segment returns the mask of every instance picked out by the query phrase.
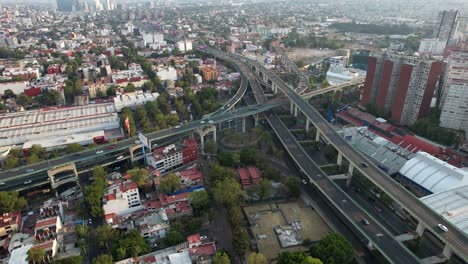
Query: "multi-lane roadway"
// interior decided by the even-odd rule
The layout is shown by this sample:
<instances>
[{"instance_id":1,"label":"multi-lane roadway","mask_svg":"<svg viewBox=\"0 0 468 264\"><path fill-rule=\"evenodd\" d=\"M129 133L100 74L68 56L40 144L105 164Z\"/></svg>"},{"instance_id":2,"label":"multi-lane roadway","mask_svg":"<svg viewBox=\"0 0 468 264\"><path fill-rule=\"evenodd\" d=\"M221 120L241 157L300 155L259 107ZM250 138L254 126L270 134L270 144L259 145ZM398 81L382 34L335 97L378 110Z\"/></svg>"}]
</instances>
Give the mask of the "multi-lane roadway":
<instances>
[{"instance_id":1,"label":"multi-lane roadway","mask_svg":"<svg viewBox=\"0 0 468 264\"><path fill-rule=\"evenodd\" d=\"M247 62L259 69L262 73L267 75L270 80L277 85L280 90L285 94L318 129L323 137L331 144L351 163L355 165L358 170L380 188L385 191L388 195L420 221L440 239L449 244L454 252L461 257L468 260L468 237L464 232L453 225L448 221L425 205L416 197L389 177L371 162L366 162L369 166L361 166L362 161L367 161L366 157L346 142L317 111L292 89L288 86L278 77L266 69L256 61L246 59ZM450 228L447 232L439 232L437 224L442 224Z\"/></svg>"},{"instance_id":2,"label":"multi-lane roadway","mask_svg":"<svg viewBox=\"0 0 468 264\"><path fill-rule=\"evenodd\" d=\"M287 151L305 175L307 175L311 183L315 184L334 206L338 210L338 214L346 217L354 228L361 231L364 236L375 245L390 262L397 263L420 263L419 259L401 243L394 239L393 235L388 231L335 184L327 176L315 163L309 156L292 134L276 114L270 111L264 114L266 119ZM245 73L254 92L255 98L258 104L263 104L267 103L267 99L262 90L255 75L251 72Z\"/></svg>"},{"instance_id":3,"label":"multi-lane roadway","mask_svg":"<svg viewBox=\"0 0 468 264\"><path fill-rule=\"evenodd\" d=\"M113 160L117 161L120 155L125 155L124 158L129 158L126 154L131 146L136 144L137 137L134 137L129 139L125 139L113 144L109 144L98 147L73 154L63 156L56 159L44 161L16 169L5 171L0 174L0 190L20 190L28 187L32 187L36 184L44 183L48 180L47 170L73 162L75 163L77 167L83 166L87 166L101 162L109 162L109 160ZM246 107L223 113L210 117L204 121L200 120L189 122L180 126L166 129L146 134L149 141L153 142L191 131L199 127L228 121L234 119L250 116L259 113L286 103L284 100L278 100L256 107Z\"/></svg>"}]
</instances>

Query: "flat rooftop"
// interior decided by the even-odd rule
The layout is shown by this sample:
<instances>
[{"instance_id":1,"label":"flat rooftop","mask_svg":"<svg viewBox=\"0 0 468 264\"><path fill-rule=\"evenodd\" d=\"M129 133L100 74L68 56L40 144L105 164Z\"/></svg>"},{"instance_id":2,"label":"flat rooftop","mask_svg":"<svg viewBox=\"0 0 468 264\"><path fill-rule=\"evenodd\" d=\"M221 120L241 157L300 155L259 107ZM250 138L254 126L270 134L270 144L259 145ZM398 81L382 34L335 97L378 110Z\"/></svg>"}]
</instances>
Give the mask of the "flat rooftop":
<instances>
[{"instance_id":1,"label":"flat rooftop","mask_svg":"<svg viewBox=\"0 0 468 264\"><path fill-rule=\"evenodd\" d=\"M13 145L21 144L27 141L56 136L61 136L82 133L99 130L113 129L119 127L119 119L113 103L106 103L104 104L97 104L75 107L57 107L38 110L0 115L0 146Z\"/></svg>"}]
</instances>

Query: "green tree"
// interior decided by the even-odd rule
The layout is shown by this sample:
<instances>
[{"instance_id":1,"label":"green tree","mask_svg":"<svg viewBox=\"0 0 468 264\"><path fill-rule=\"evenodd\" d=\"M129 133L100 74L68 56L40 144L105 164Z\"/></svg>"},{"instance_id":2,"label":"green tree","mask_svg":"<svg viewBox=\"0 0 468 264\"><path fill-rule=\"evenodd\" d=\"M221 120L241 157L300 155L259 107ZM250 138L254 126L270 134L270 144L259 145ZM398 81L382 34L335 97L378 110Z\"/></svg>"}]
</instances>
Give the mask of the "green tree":
<instances>
[{"instance_id":1,"label":"green tree","mask_svg":"<svg viewBox=\"0 0 468 264\"><path fill-rule=\"evenodd\" d=\"M204 188L203 190L191 192L189 196L190 203L195 211L199 213L204 211L208 208L209 202L209 196L206 190Z\"/></svg>"},{"instance_id":2,"label":"green tree","mask_svg":"<svg viewBox=\"0 0 468 264\"><path fill-rule=\"evenodd\" d=\"M296 198L298 198L300 195L300 181L298 178L294 177L289 177L287 181L286 182L286 186L288 190L289 196Z\"/></svg>"},{"instance_id":3,"label":"green tree","mask_svg":"<svg viewBox=\"0 0 468 264\"><path fill-rule=\"evenodd\" d=\"M110 97L112 96L116 96L116 88L113 86L109 86L111 87L108 87L106 91L106 95Z\"/></svg>"},{"instance_id":4,"label":"green tree","mask_svg":"<svg viewBox=\"0 0 468 264\"><path fill-rule=\"evenodd\" d=\"M36 144L33 144L30 149L29 152L31 154L37 155L40 158L44 158L46 152L44 148L40 145Z\"/></svg>"},{"instance_id":5,"label":"green tree","mask_svg":"<svg viewBox=\"0 0 468 264\"><path fill-rule=\"evenodd\" d=\"M115 240L118 236L118 233L116 229L114 229L109 225L105 224L96 228L96 238L100 245L105 245L107 249L108 247L109 249L109 242L111 242Z\"/></svg>"},{"instance_id":6,"label":"green tree","mask_svg":"<svg viewBox=\"0 0 468 264\"><path fill-rule=\"evenodd\" d=\"M171 231L167 232L165 239L164 237L164 242L166 246L173 246L184 242L186 239L179 231L175 230L169 230Z\"/></svg>"},{"instance_id":7,"label":"green tree","mask_svg":"<svg viewBox=\"0 0 468 264\"><path fill-rule=\"evenodd\" d=\"M257 196L259 200L263 200L266 197L270 196L272 191L272 182L267 179L263 178L257 185L251 187L253 193Z\"/></svg>"},{"instance_id":8,"label":"green tree","mask_svg":"<svg viewBox=\"0 0 468 264\"><path fill-rule=\"evenodd\" d=\"M243 256L247 251L250 245L247 231L242 227L238 226L234 228L232 232L233 236L233 242L232 240L234 250L238 255Z\"/></svg>"},{"instance_id":9,"label":"green tree","mask_svg":"<svg viewBox=\"0 0 468 264\"><path fill-rule=\"evenodd\" d=\"M95 166L92 170L92 174L94 178L94 182L90 185L86 186L84 190L84 197L88 207L90 215L94 217L99 217L103 215L102 202L102 198L107 189L107 184L105 180L106 172L102 166Z\"/></svg>"},{"instance_id":10,"label":"green tree","mask_svg":"<svg viewBox=\"0 0 468 264\"><path fill-rule=\"evenodd\" d=\"M312 256L308 256L299 264L323 264L323 263L320 259L311 257Z\"/></svg>"},{"instance_id":11,"label":"green tree","mask_svg":"<svg viewBox=\"0 0 468 264\"><path fill-rule=\"evenodd\" d=\"M20 164L20 160L18 156L17 155L13 155L9 154L7 158L5 164L5 168L7 169L11 169L19 166Z\"/></svg>"},{"instance_id":12,"label":"green tree","mask_svg":"<svg viewBox=\"0 0 468 264\"><path fill-rule=\"evenodd\" d=\"M82 151L84 149L83 146L77 143L73 143L67 146L67 153L74 153Z\"/></svg>"},{"instance_id":13,"label":"green tree","mask_svg":"<svg viewBox=\"0 0 468 264\"><path fill-rule=\"evenodd\" d=\"M124 92L127 93L135 92L136 90L136 88L134 84L130 83L129 82L125 88L124 87Z\"/></svg>"},{"instance_id":14,"label":"green tree","mask_svg":"<svg viewBox=\"0 0 468 264\"><path fill-rule=\"evenodd\" d=\"M136 257L143 254L147 253L151 250L149 246L145 240L136 230L133 230L124 234L114 241L112 248L113 255L115 260L120 260L131 257Z\"/></svg>"},{"instance_id":15,"label":"green tree","mask_svg":"<svg viewBox=\"0 0 468 264\"><path fill-rule=\"evenodd\" d=\"M300 251L293 252L289 251L279 253L277 263L280 264L303 264L306 259L304 252Z\"/></svg>"},{"instance_id":16,"label":"green tree","mask_svg":"<svg viewBox=\"0 0 468 264\"><path fill-rule=\"evenodd\" d=\"M218 147L216 142L212 140L211 140L205 143L205 149L204 149L206 153L212 154L216 154L217 150Z\"/></svg>"},{"instance_id":17,"label":"green tree","mask_svg":"<svg viewBox=\"0 0 468 264\"><path fill-rule=\"evenodd\" d=\"M6 104L0 103L0 110L5 111L9 110L8 106L4 105Z\"/></svg>"},{"instance_id":18,"label":"green tree","mask_svg":"<svg viewBox=\"0 0 468 264\"><path fill-rule=\"evenodd\" d=\"M87 226L83 225L77 225L75 229L76 233L78 237L78 238L83 239L87 239L89 234L89 228Z\"/></svg>"},{"instance_id":19,"label":"green tree","mask_svg":"<svg viewBox=\"0 0 468 264\"><path fill-rule=\"evenodd\" d=\"M210 169L208 173L208 177L211 182L221 181L227 178L237 179L237 174L230 168L215 164L211 166Z\"/></svg>"},{"instance_id":20,"label":"green tree","mask_svg":"<svg viewBox=\"0 0 468 264\"><path fill-rule=\"evenodd\" d=\"M321 240L315 245L310 249L311 256L318 258L325 263L336 264L341 263L345 264L347 263L351 263L354 257L353 248L350 242L340 234L335 233L331 233Z\"/></svg>"},{"instance_id":21,"label":"green tree","mask_svg":"<svg viewBox=\"0 0 468 264\"><path fill-rule=\"evenodd\" d=\"M82 256L78 255L79 256L72 256L65 258L57 260L55 260L51 263L56 264L81 264L83 259Z\"/></svg>"},{"instance_id":22,"label":"green tree","mask_svg":"<svg viewBox=\"0 0 468 264\"><path fill-rule=\"evenodd\" d=\"M135 168L131 170L126 171L128 172L126 173L130 175L130 179L136 183L137 183L138 187L140 188L144 186L146 182L148 175L147 170L143 168Z\"/></svg>"},{"instance_id":23,"label":"green tree","mask_svg":"<svg viewBox=\"0 0 468 264\"><path fill-rule=\"evenodd\" d=\"M18 96L16 100L16 103L24 107L25 107L31 104L32 103L32 99L29 96L22 94Z\"/></svg>"},{"instance_id":24,"label":"green tree","mask_svg":"<svg viewBox=\"0 0 468 264\"><path fill-rule=\"evenodd\" d=\"M45 262L44 261L45 253L44 249L38 248L32 248L27 251L28 259L29 260L36 264Z\"/></svg>"},{"instance_id":25,"label":"green tree","mask_svg":"<svg viewBox=\"0 0 468 264\"><path fill-rule=\"evenodd\" d=\"M4 92L2 97L6 99L11 98L16 98L16 94L10 89L6 89Z\"/></svg>"},{"instance_id":26,"label":"green tree","mask_svg":"<svg viewBox=\"0 0 468 264\"><path fill-rule=\"evenodd\" d=\"M28 158L27 156L27 163L29 164L33 164L41 161L41 157L40 159L36 154L31 154L31 156L30 154Z\"/></svg>"},{"instance_id":27,"label":"green tree","mask_svg":"<svg viewBox=\"0 0 468 264\"><path fill-rule=\"evenodd\" d=\"M237 205L241 200L242 196L242 192L241 187L237 180L233 178L228 177L214 183L213 189L213 193L214 199L218 204L223 204L228 207L232 207Z\"/></svg>"},{"instance_id":28,"label":"green tree","mask_svg":"<svg viewBox=\"0 0 468 264\"><path fill-rule=\"evenodd\" d=\"M230 259L229 255L225 252L218 251L215 255L213 261L214 264L230 264Z\"/></svg>"},{"instance_id":29,"label":"green tree","mask_svg":"<svg viewBox=\"0 0 468 264\"><path fill-rule=\"evenodd\" d=\"M232 228L236 227L241 225L243 218L243 216L241 210L239 206L234 206L230 208L228 208L228 219L230 223Z\"/></svg>"},{"instance_id":30,"label":"green tree","mask_svg":"<svg viewBox=\"0 0 468 264\"><path fill-rule=\"evenodd\" d=\"M180 189L180 179L177 175L173 173L169 173L164 177L162 177L160 183L159 188L161 192L167 194L172 193Z\"/></svg>"},{"instance_id":31,"label":"green tree","mask_svg":"<svg viewBox=\"0 0 468 264\"><path fill-rule=\"evenodd\" d=\"M254 252L250 254L247 260L247 264L266 264L268 263L267 259L263 254Z\"/></svg>"},{"instance_id":32,"label":"green tree","mask_svg":"<svg viewBox=\"0 0 468 264\"><path fill-rule=\"evenodd\" d=\"M26 205L26 201L23 197L19 197L19 193L18 192L10 191L0 191L0 214L10 213L11 212L15 211L20 210Z\"/></svg>"},{"instance_id":33,"label":"green tree","mask_svg":"<svg viewBox=\"0 0 468 264\"><path fill-rule=\"evenodd\" d=\"M103 254L104 255L99 255L99 256L93 259L93 264L114 264L113 259L111 255Z\"/></svg>"},{"instance_id":34,"label":"green tree","mask_svg":"<svg viewBox=\"0 0 468 264\"><path fill-rule=\"evenodd\" d=\"M249 148L247 149L245 149L241 150L240 155L240 160L242 164L247 165L255 165L256 163L256 153L255 149Z\"/></svg>"}]
</instances>

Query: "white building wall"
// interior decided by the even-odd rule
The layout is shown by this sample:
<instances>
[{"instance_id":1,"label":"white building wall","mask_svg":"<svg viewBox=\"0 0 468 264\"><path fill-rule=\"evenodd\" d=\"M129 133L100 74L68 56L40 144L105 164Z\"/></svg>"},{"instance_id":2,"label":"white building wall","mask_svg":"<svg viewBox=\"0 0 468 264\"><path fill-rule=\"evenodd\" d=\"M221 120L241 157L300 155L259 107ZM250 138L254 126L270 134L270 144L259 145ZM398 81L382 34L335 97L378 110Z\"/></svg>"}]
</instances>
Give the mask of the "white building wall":
<instances>
[{"instance_id":1,"label":"white building wall","mask_svg":"<svg viewBox=\"0 0 468 264\"><path fill-rule=\"evenodd\" d=\"M177 72L175 68L171 67L168 67L164 68L158 69L157 75L162 81L173 80L171 81L176 81L177 79Z\"/></svg>"},{"instance_id":2,"label":"white building wall","mask_svg":"<svg viewBox=\"0 0 468 264\"><path fill-rule=\"evenodd\" d=\"M450 55L446 70L444 86L442 91L441 104L440 126L460 130L468 131L468 52L455 52Z\"/></svg>"},{"instance_id":3,"label":"white building wall","mask_svg":"<svg viewBox=\"0 0 468 264\"><path fill-rule=\"evenodd\" d=\"M446 46L446 40L432 39L422 39L420 43L420 45L418 51L421 54L442 55Z\"/></svg>"}]
</instances>

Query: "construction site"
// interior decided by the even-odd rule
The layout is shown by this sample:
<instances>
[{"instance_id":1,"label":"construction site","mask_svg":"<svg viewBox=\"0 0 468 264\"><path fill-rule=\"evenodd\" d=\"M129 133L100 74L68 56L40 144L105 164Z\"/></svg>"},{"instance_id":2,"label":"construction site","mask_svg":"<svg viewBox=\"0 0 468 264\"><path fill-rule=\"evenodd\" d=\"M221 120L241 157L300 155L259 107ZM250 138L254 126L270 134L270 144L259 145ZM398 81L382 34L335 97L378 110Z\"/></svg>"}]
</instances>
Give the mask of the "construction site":
<instances>
[{"instance_id":1,"label":"construction site","mask_svg":"<svg viewBox=\"0 0 468 264\"><path fill-rule=\"evenodd\" d=\"M275 259L279 252L290 250L292 251L309 249L303 246L304 242L309 243L317 242L331 232L330 228L316 212L301 201L287 202L265 203L242 208L249 222L250 230L255 239L254 243L261 253L265 255L270 260Z\"/></svg>"}]
</instances>

